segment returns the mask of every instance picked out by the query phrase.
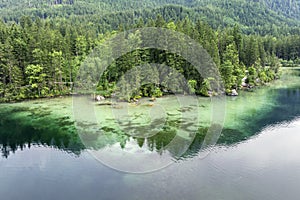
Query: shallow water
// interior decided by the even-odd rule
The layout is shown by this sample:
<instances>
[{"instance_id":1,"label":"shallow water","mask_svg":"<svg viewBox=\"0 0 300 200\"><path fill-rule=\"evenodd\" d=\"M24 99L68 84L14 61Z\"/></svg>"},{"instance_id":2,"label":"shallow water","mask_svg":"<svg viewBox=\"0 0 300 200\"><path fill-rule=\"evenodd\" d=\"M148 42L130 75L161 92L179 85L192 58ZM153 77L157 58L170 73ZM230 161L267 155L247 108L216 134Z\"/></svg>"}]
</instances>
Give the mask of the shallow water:
<instances>
[{"instance_id":1,"label":"shallow water","mask_svg":"<svg viewBox=\"0 0 300 200\"><path fill-rule=\"evenodd\" d=\"M183 105L175 96L163 97L152 105L145 99L138 105L119 103L115 109L108 106L93 106L95 115L83 111L81 122L75 126L71 98L32 101L13 104L2 104L0 110L0 141L2 153L0 160L0 195L6 199L213 199L296 199L299 195L298 188L300 177L300 160L298 154L300 147L300 106L300 79L297 71L287 74L274 84L251 92L244 92L238 97L227 97L225 123L217 145L202 150L202 144L207 128L210 124L211 103L209 99L199 98L188 105ZM128 169L150 171L155 168L155 172L143 174L130 174L118 171ZM178 134L182 147L169 145ZM80 107L84 111L88 111L88 108ZM196 127L193 118L198 121ZM193 113L197 113L196 119Z\"/></svg>"}]
</instances>

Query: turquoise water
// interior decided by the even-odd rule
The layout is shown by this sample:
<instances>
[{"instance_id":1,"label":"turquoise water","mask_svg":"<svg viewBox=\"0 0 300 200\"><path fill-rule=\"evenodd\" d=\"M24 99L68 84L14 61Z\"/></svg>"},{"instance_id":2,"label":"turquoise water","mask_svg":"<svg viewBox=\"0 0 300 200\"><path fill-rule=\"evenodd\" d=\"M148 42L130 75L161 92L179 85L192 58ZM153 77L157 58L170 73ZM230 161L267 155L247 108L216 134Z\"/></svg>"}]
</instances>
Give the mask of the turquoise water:
<instances>
[{"instance_id":1,"label":"turquoise water","mask_svg":"<svg viewBox=\"0 0 300 200\"><path fill-rule=\"evenodd\" d=\"M84 120L77 122L81 135L74 124L73 105L72 98L45 99L14 104L2 104L0 110L0 146L3 154L0 160L0 194L7 199L231 199L296 199L299 195L298 188L300 177L300 160L298 154L300 147L299 127L300 123L300 82L299 72L295 70L284 74L282 79L271 85L249 92L244 92L238 97L227 97L223 130L216 145L203 150L202 143L210 123L211 111L211 101L205 98L197 98L197 102L184 107L174 95L158 99L153 105L145 98L138 105L119 103L115 107L93 105L96 122L89 118L92 113L82 114ZM159 169L152 173L142 174L123 173L129 167L135 170L150 170L155 168ZM181 142L185 148L169 145L178 134ZM197 126L193 119L197 119ZM192 113L197 113L197 118ZM85 111L85 107L79 108Z\"/></svg>"}]
</instances>

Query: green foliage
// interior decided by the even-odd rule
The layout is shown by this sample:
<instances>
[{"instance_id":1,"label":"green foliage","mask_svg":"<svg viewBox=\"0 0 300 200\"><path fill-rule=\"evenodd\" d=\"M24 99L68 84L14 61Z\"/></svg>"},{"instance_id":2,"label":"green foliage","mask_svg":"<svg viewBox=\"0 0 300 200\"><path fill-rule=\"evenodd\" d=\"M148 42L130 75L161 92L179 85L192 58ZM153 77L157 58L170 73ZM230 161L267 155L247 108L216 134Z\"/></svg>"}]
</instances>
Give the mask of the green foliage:
<instances>
[{"instance_id":1,"label":"green foliage","mask_svg":"<svg viewBox=\"0 0 300 200\"><path fill-rule=\"evenodd\" d=\"M222 77L224 81L224 85L226 90L230 90L235 83L236 82L236 78L234 75L233 77L234 67L232 64L229 60L226 60L221 66L221 70L220 70Z\"/></svg>"},{"instance_id":2,"label":"green foliage","mask_svg":"<svg viewBox=\"0 0 300 200\"><path fill-rule=\"evenodd\" d=\"M121 99L128 101L139 96L160 96L164 93L175 92L185 93L193 92L207 96L212 92L210 87L209 80L203 80L191 64L179 56L162 50L152 49L136 49L137 44L141 44L143 39L138 31L127 36L131 52L115 60L101 78L90 74L97 74L99 64L103 61L96 58L85 62L87 71L80 71L80 66L92 49L120 31L137 27L156 26L166 28L184 33L199 42L208 52L220 71L226 90L236 89L240 87L242 79L246 76L249 84L256 85L258 77L263 84L278 77L280 63L278 59L287 60L286 65L291 66L300 62L300 41L298 15L295 10L285 14L281 12L275 13L271 10L285 10L286 6L283 2L278 0L278 4L268 3L262 6L259 2L233 1L230 5L223 1L214 0L208 4L208 0L196 2L179 0L147 1L129 1L119 0L113 3L109 0L98 2L91 0L87 2L79 1L44 1L36 0L29 2L5 1L0 2L0 15L5 23L0 22L0 101L14 101L28 98L49 97L71 93L74 82L94 91L96 87L99 94L108 97L115 93L119 94ZM148 63L156 63L168 66L183 75L189 82L189 87L185 89L180 81L179 77L164 69L147 68L147 72L142 73L133 67L144 65ZM77 76L87 77L84 83L79 83L75 80ZM21 17L19 6L24 6L23 12L29 15ZM98 13L106 9L109 14L99 17ZM131 70L131 77L121 78ZM133 8L138 5L142 8L133 12ZM256 13L250 10L257 5ZM75 10L72 16L66 11ZM114 51L107 48L108 54ZM281 19L289 24L280 23ZM128 80L134 81L130 86ZM163 79L160 73L165 74ZM121 11L112 13L110 11Z\"/></svg>"},{"instance_id":3,"label":"green foliage","mask_svg":"<svg viewBox=\"0 0 300 200\"><path fill-rule=\"evenodd\" d=\"M197 81L195 80L189 80L188 82L190 91L193 95L196 91Z\"/></svg>"},{"instance_id":4,"label":"green foliage","mask_svg":"<svg viewBox=\"0 0 300 200\"><path fill-rule=\"evenodd\" d=\"M154 19L159 13L166 22L177 20L182 20L187 16L194 22L200 18L205 19L213 28L233 26L238 23L243 32L249 34L259 33L265 35L270 34L274 35L292 33L297 30L299 34L299 23L300 17L299 0L261 0L257 1L247 0L236 0L232 1L216 0L187 1L185 0L141 0L137 1L117 0L90 0L86 1L80 0L56 0L34 0L28 1L14 0L12 1L0 1L0 16L6 22L20 22L21 26L26 28L27 19L21 16L30 16L33 18L38 17L42 19L60 19L64 21L69 18L72 22L83 24L95 28L103 27L111 30L123 27L123 29L135 23L139 26L139 18L141 18L147 23Z\"/></svg>"},{"instance_id":5,"label":"green foliage","mask_svg":"<svg viewBox=\"0 0 300 200\"><path fill-rule=\"evenodd\" d=\"M152 88L151 94L152 92L152 97L159 97L163 96L163 94L160 88L159 87L156 87Z\"/></svg>"},{"instance_id":6,"label":"green foliage","mask_svg":"<svg viewBox=\"0 0 300 200\"><path fill-rule=\"evenodd\" d=\"M208 79L204 79L201 85L200 91L199 91L201 95L206 96L204 97L208 97L212 94L209 93L212 92L210 83L211 79L212 78L206 78Z\"/></svg>"},{"instance_id":7,"label":"green foliage","mask_svg":"<svg viewBox=\"0 0 300 200\"><path fill-rule=\"evenodd\" d=\"M270 80L266 74L265 70L261 70L263 71L259 72L258 76L259 78L262 82L263 83L269 82Z\"/></svg>"},{"instance_id":8,"label":"green foliage","mask_svg":"<svg viewBox=\"0 0 300 200\"><path fill-rule=\"evenodd\" d=\"M254 85L256 85L256 81L257 73L256 69L252 66L248 68L248 74L247 83L248 83L253 86Z\"/></svg>"},{"instance_id":9,"label":"green foliage","mask_svg":"<svg viewBox=\"0 0 300 200\"><path fill-rule=\"evenodd\" d=\"M45 77L48 76L44 73L43 72L43 67L42 67L39 65L28 65L25 70L25 74L27 75L28 83L30 87L31 94L28 96L33 97L37 97L46 95L46 93L48 89L45 85Z\"/></svg>"}]
</instances>

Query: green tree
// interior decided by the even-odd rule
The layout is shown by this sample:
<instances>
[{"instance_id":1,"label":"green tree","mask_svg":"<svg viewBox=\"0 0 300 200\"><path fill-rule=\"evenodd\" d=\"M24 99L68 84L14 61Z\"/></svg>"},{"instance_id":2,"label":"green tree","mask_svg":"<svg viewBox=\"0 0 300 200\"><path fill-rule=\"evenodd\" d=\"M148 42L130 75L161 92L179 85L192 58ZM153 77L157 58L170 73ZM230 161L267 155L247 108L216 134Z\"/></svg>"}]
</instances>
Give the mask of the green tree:
<instances>
[{"instance_id":1,"label":"green tree","mask_svg":"<svg viewBox=\"0 0 300 200\"><path fill-rule=\"evenodd\" d=\"M46 75L47 74L43 73L43 67L42 67L39 65L28 65L25 72L27 76L27 80L29 85L30 85L30 96L33 97L38 98L36 97L44 96L49 92L49 88L46 87L45 79Z\"/></svg>"}]
</instances>

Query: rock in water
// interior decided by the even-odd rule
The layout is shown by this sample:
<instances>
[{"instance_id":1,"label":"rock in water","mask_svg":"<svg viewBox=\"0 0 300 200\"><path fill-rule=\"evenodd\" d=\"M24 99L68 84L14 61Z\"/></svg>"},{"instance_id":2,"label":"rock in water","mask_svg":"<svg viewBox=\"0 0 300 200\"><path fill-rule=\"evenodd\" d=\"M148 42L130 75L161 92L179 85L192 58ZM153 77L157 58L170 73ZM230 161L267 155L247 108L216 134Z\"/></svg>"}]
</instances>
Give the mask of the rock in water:
<instances>
[{"instance_id":1,"label":"rock in water","mask_svg":"<svg viewBox=\"0 0 300 200\"><path fill-rule=\"evenodd\" d=\"M96 97L97 102L98 101L105 100L105 97L98 95Z\"/></svg>"},{"instance_id":2,"label":"rock in water","mask_svg":"<svg viewBox=\"0 0 300 200\"><path fill-rule=\"evenodd\" d=\"M231 96L238 96L238 93L234 88L231 92Z\"/></svg>"}]
</instances>

